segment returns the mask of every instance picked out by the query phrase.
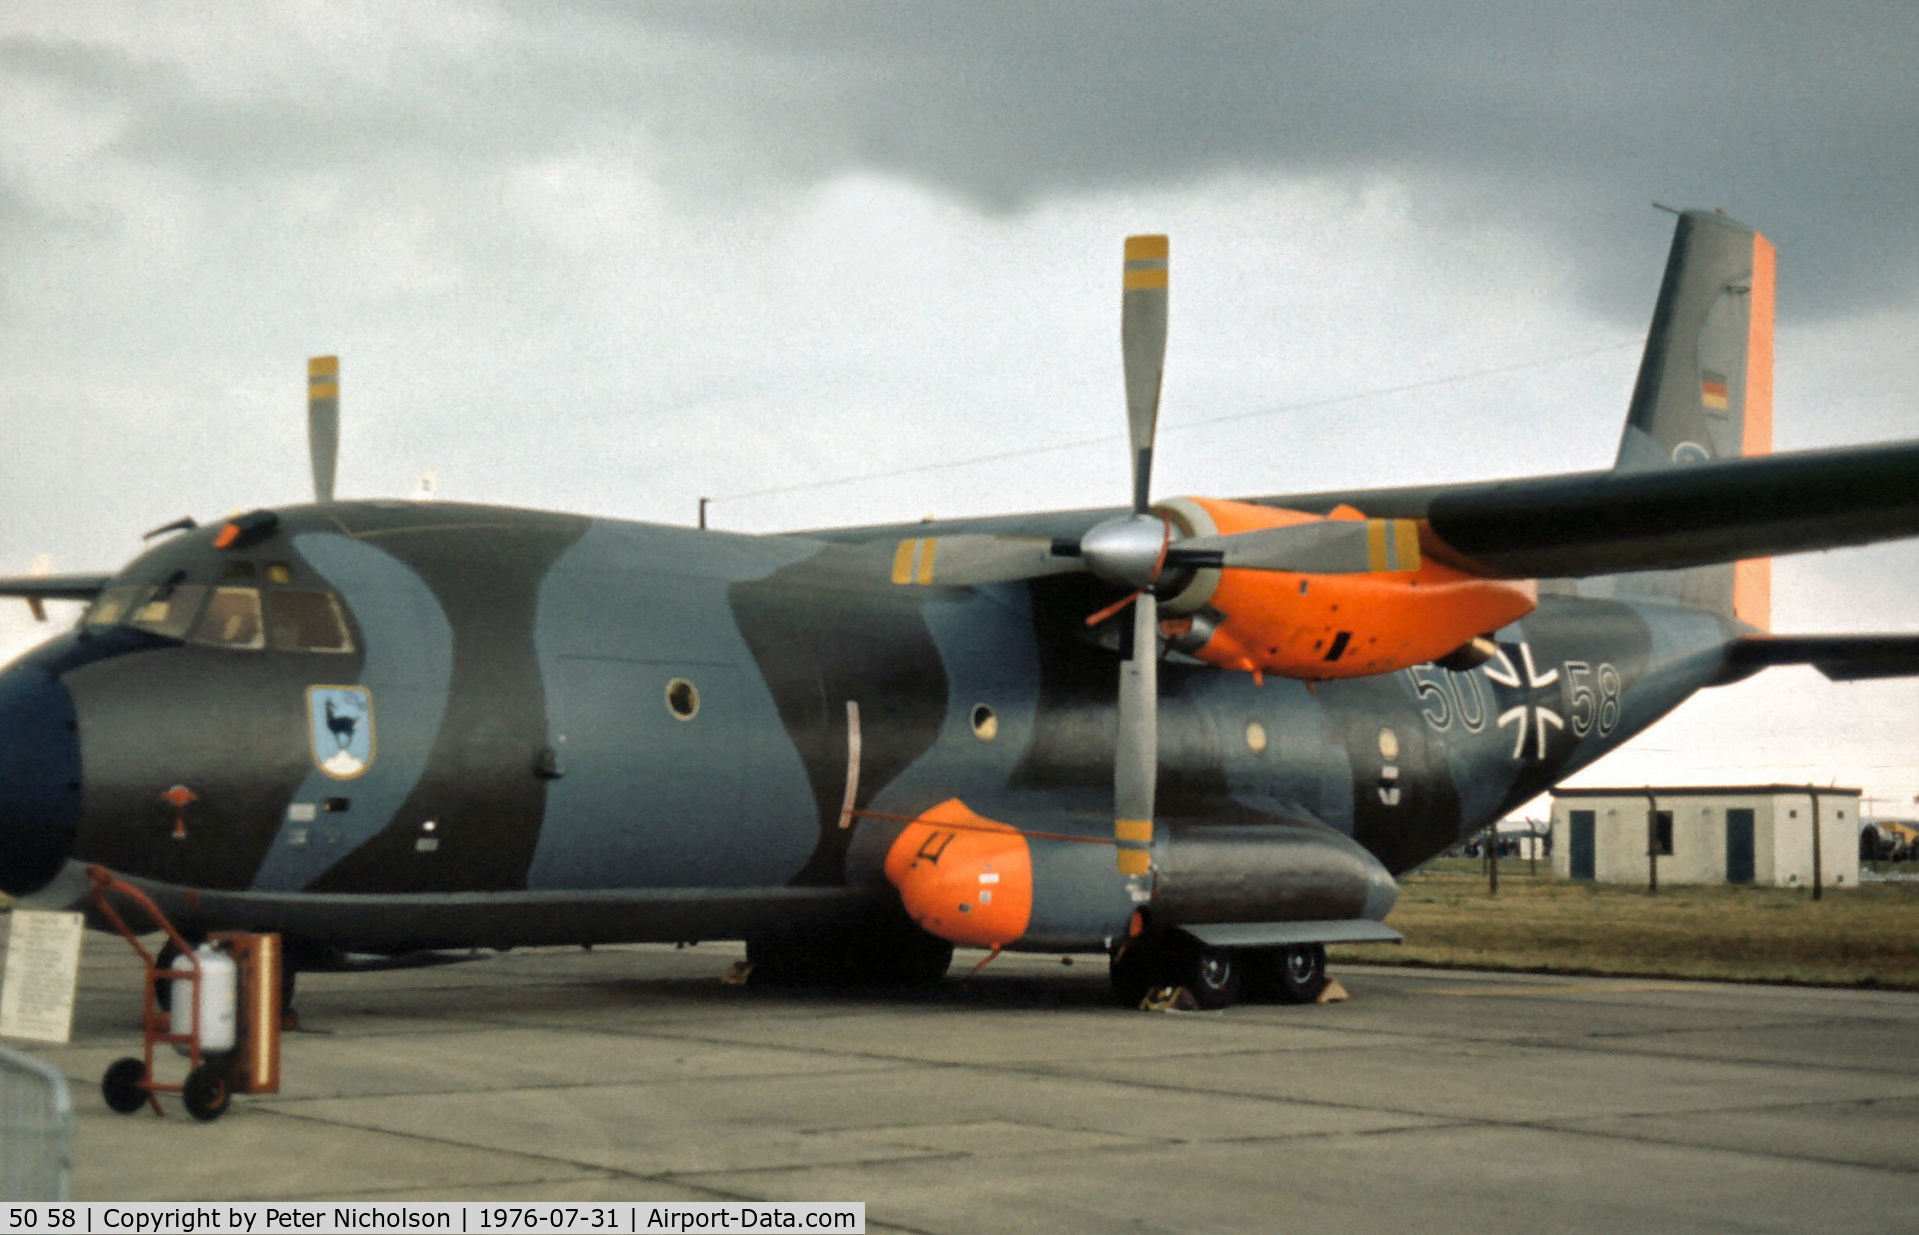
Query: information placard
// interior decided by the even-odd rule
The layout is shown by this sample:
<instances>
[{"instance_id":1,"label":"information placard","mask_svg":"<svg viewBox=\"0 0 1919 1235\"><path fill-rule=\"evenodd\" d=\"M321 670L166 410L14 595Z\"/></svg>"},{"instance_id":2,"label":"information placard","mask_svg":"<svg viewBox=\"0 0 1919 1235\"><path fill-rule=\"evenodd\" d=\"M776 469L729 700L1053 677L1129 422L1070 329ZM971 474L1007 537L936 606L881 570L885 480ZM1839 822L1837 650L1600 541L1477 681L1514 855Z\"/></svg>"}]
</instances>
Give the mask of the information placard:
<instances>
[{"instance_id":1,"label":"information placard","mask_svg":"<svg viewBox=\"0 0 1919 1235\"><path fill-rule=\"evenodd\" d=\"M3 975L0 979L0 1036L63 1044L70 1041L84 920L81 913L14 909L10 916L10 934Z\"/></svg>"}]
</instances>

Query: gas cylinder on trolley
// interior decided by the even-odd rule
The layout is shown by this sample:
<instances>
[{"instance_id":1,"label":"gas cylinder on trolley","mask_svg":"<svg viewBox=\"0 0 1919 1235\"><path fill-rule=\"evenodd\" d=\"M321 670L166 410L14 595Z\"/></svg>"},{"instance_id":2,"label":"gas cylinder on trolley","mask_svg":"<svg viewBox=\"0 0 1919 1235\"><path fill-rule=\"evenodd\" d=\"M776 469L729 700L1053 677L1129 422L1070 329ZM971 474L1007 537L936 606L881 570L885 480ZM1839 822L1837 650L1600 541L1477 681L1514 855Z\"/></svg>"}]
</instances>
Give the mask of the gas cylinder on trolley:
<instances>
[{"instance_id":1,"label":"gas cylinder on trolley","mask_svg":"<svg viewBox=\"0 0 1919 1235\"><path fill-rule=\"evenodd\" d=\"M194 997L194 981L188 977L172 978L170 1005L173 1020L172 1033L190 1038L198 1027L200 1049L209 1055L233 1051L237 1042L238 991L238 966L226 949L205 942L192 954L199 966L198 999ZM190 1041L175 1041L174 1048L181 1055L191 1055ZM190 963L184 957L174 965L177 971L187 969Z\"/></svg>"}]
</instances>

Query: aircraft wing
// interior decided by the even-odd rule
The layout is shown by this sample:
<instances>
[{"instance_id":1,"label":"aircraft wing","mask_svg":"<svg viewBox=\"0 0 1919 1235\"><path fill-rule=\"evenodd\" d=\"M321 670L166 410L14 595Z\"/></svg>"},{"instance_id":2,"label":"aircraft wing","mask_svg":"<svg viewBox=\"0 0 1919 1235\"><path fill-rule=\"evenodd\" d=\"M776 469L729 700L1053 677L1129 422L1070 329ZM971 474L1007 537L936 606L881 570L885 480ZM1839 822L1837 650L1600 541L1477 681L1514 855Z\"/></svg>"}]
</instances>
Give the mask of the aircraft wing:
<instances>
[{"instance_id":1,"label":"aircraft wing","mask_svg":"<svg viewBox=\"0 0 1919 1235\"><path fill-rule=\"evenodd\" d=\"M0 577L0 597L24 598L30 600L70 600L87 601L92 599L104 589L112 576L104 574L75 574L53 575Z\"/></svg>"},{"instance_id":2,"label":"aircraft wing","mask_svg":"<svg viewBox=\"0 0 1919 1235\"><path fill-rule=\"evenodd\" d=\"M1919 634L1818 634L1812 635L1748 635L1735 640L1727 649L1729 674L1737 679L1765 667L1808 663L1832 681L1847 681L1919 675Z\"/></svg>"},{"instance_id":3,"label":"aircraft wing","mask_svg":"<svg viewBox=\"0 0 1919 1235\"><path fill-rule=\"evenodd\" d=\"M1345 502L1373 517L1422 519L1427 523L1421 550L1482 575L1515 578L1579 577L1633 571L1674 569L1785 553L1836 548L1919 534L1919 440L1893 444L1769 455L1644 471L1601 471L1481 483L1256 499L1293 509L1322 512Z\"/></svg>"},{"instance_id":4,"label":"aircraft wing","mask_svg":"<svg viewBox=\"0 0 1919 1235\"><path fill-rule=\"evenodd\" d=\"M1919 440L1897 443L1717 460L1655 470L1608 470L1483 482L1252 497L1244 500L1316 514L1347 504L1374 518L1419 520L1421 552L1481 576L1500 578L1565 578L1681 568L1919 536ZM1074 539L1118 509L1084 509L903 524L815 530L800 534L829 541L894 543L903 538L973 534Z\"/></svg>"}]
</instances>

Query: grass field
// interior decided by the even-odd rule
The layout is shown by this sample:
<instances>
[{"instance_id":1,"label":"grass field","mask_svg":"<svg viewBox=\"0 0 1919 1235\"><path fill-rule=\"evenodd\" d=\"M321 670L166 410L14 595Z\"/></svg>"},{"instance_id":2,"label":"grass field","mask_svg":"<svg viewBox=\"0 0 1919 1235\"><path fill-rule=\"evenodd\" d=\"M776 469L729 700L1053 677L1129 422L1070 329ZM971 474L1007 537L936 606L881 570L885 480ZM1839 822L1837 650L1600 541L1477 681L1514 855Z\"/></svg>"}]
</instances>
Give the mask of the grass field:
<instances>
[{"instance_id":1,"label":"grass field","mask_svg":"<svg viewBox=\"0 0 1919 1235\"><path fill-rule=\"evenodd\" d=\"M1919 883L1890 883L1831 889L1816 903L1805 890L1750 887L1665 887L1652 896L1641 886L1557 882L1543 861L1538 876L1527 876L1525 862L1502 861L1498 896L1489 896L1483 865L1474 860L1441 861L1405 879L1389 923L1407 938L1403 945L1338 945L1330 951L1334 963L1413 964L1571 973L1871 986L1919 990Z\"/></svg>"}]
</instances>

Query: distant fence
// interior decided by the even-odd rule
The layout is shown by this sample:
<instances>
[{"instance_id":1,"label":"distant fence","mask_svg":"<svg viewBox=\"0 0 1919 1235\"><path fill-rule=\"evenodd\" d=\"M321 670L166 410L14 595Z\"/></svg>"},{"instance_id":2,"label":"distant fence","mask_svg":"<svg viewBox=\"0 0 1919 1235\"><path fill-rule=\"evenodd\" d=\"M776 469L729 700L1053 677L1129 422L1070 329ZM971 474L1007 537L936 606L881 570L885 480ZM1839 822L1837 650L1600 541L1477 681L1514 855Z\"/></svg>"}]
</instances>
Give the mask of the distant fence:
<instances>
[{"instance_id":1,"label":"distant fence","mask_svg":"<svg viewBox=\"0 0 1919 1235\"><path fill-rule=\"evenodd\" d=\"M0 1046L0 1201L57 1201L70 1199L72 1110L66 1078L60 1072L34 1058Z\"/></svg>"}]
</instances>

